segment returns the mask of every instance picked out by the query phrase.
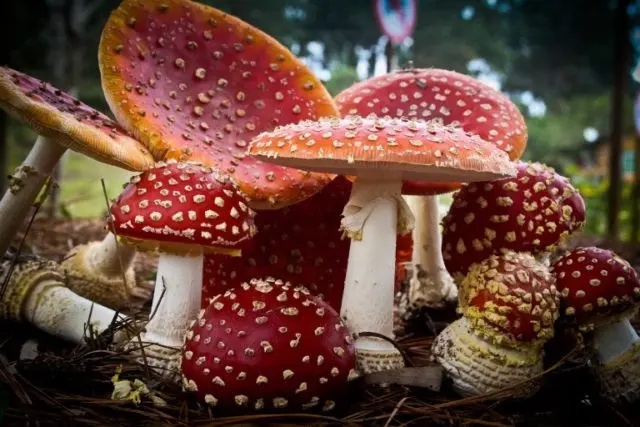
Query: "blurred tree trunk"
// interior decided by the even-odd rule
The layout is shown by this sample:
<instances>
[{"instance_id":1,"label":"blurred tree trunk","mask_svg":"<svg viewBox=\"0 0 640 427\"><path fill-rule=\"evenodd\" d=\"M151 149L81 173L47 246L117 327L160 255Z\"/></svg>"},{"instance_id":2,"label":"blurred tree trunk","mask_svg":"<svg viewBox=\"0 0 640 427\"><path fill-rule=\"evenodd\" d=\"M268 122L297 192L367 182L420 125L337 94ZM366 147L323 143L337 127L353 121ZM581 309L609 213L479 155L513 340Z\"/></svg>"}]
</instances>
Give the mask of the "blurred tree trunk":
<instances>
[{"instance_id":1,"label":"blurred tree trunk","mask_svg":"<svg viewBox=\"0 0 640 427\"><path fill-rule=\"evenodd\" d=\"M608 236L616 240L619 235L619 218L621 203L622 173L621 162L624 122L623 104L628 80L628 70L630 47L629 37L630 31L630 20L627 10L632 0L618 0L616 7L615 19L614 66L614 82L612 98L611 123L610 168L609 182L607 230Z\"/></svg>"},{"instance_id":2,"label":"blurred tree trunk","mask_svg":"<svg viewBox=\"0 0 640 427\"><path fill-rule=\"evenodd\" d=\"M630 240L634 243L640 243L640 133L636 129L635 136L634 179L631 209L631 235Z\"/></svg>"},{"instance_id":3,"label":"blurred tree trunk","mask_svg":"<svg viewBox=\"0 0 640 427\"><path fill-rule=\"evenodd\" d=\"M47 0L51 9L51 27L53 34L53 44L50 57L50 63L54 73L55 84L65 89L75 97L79 97L79 87L81 83L84 70L85 36L88 21L104 2L104 0ZM68 156L64 155L61 159L54 171L53 176L58 185L53 188L49 198L45 213L50 218L55 217L60 211L60 195L65 161Z\"/></svg>"},{"instance_id":4,"label":"blurred tree trunk","mask_svg":"<svg viewBox=\"0 0 640 427\"><path fill-rule=\"evenodd\" d=\"M69 47L67 33L67 26L65 14L66 4L66 0L47 0L51 11L50 18L51 43L48 61L52 71L52 76L53 84L58 87L64 89L68 87L67 75L68 69L68 59ZM56 184L52 187L44 208L44 214L49 218L54 218L59 210L60 187L61 183L64 161L66 156L63 156L51 174Z\"/></svg>"}]
</instances>

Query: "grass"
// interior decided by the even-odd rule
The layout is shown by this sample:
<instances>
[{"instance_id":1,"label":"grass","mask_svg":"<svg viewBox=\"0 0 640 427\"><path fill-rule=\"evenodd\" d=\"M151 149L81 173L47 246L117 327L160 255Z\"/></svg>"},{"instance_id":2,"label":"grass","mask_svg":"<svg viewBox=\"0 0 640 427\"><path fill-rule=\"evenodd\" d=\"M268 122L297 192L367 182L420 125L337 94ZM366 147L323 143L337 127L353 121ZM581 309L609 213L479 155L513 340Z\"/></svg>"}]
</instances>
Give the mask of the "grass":
<instances>
[{"instance_id":1,"label":"grass","mask_svg":"<svg viewBox=\"0 0 640 427\"><path fill-rule=\"evenodd\" d=\"M101 179L104 179L108 196L113 199L121 192L123 184L127 182L132 173L123 169L103 164L80 154L70 151L65 154L60 199L62 205L67 213L74 218L85 218L102 216L106 211Z\"/></svg>"},{"instance_id":2,"label":"grass","mask_svg":"<svg viewBox=\"0 0 640 427\"><path fill-rule=\"evenodd\" d=\"M102 216L106 211L106 206L100 179L104 179L109 197L114 198L120 193L123 184L129 180L131 172L101 163L88 157L69 150L63 157L63 173L61 187L61 205L65 215L75 218L93 218ZM8 171L13 171L27 155L37 136L25 126L17 123L12 123L7 134L9 148L7 161Z\"/></svg>"}]
</instances>

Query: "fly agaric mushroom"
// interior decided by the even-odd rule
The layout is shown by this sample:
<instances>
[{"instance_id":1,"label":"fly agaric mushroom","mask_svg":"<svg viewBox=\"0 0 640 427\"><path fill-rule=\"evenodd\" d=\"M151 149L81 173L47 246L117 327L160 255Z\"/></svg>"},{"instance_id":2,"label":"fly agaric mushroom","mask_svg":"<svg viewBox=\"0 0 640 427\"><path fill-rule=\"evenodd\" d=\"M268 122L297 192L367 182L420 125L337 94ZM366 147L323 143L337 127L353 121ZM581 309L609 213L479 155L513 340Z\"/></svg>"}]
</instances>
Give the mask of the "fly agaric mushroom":
<instances>
[{"instance_id":1,"label":"fly agaric mushroom","mask_svg":"<svg viewBox=\"0 0 640 427\"><path fill-rule=\"evenodd\" d=\"M13 259L0 262L0 283L6 283L0 303L0 318L17 322L26 321L43 331L49 334L76 344L83 344L90 328L96 336L105 331L114 320L125 320L124 316L118 315L115 311L80 296L66 287L67 279L63 271L57 263L37 257L13 265Z\"/></svg>"},{"instance_id":2,"label":"fly agaric mushroom","mask_svg":"<svg viewBox=\"0 0 640 427\"><path fill-rule=\"evenodd\" d=\"M543 344L553 337L555 320L559 317L559 294L555 286L555 282L547 267L529 254L510 251L500 255L492 255L480 263L474 264L460 286L459 302L463 317L450 324L435 340L432 348L435 359L442 365L453 382L454 390L463 395L474 395L494 392L513 385L541 373L543 369ZM519 393L530 394L533 384L522 389Z\"/></svg>"},{"instance_id":3,"label":"fly agaric mushroom","mask_svg":"<svg viewBox=\"0 0 640 427\"><path fill-rule=\"evenodd\" d=\"M437 69L410 69L396 71L371 78L355 84L342 92L335 98L342 114L365 116L375 114L379 116L404 117L427 120L438 120L447 125L451 124L494 144L509 155L511 160L518 160L525 149L527 141L527 128L523 117L515 104L503 94L472 77L452 71ZM461 183L438 181L404 181L401 194L419 196L409 203L417 219L413 234L415 247L407 311L412 312L425 306L439 305L445 300L450 301L455 300L457 293L454 282L446 270L441 251L441 234L439 230L437 195L453 191L460 187Z\"/></svg>"},{"instance_id":4,"label":"fly agaric mushroom","mask_svg":"<svg viewBox=\"0 0 640 427\"><path fill-rule=\"evenodd\" d=\"M253 140L249 147L248 153L263 160L286 166L308 170L357 176L352 188L350 198L344 209L341 228L351 240L341 313L352 332L376 332L391 338L393 329L393 307L396 241L397 234L409 233L413 226L413 217L400 193L403 180L410 179L439 180L480 180L513 174L514 170L506 154L493 145L452 126L387 118L362 118L353 116L343 119L322 119L317 122L305 121L295 125L282 126L271 132L265 132ZM375 338L361 337L356 342L359 367L365 373L404 365L402 357L389 342Z\"/></svg>"},{"instance_id":5,"label":"fly agaric mushroom","mask_svg":"<svg viewBox=\"0 0 640 427\"><path fill-rule=\"evenodd\" d=\"M629 320L637 310L640 303L640 279L638 274L628 262L611 251L594 247L578 247L553 262L552 271L556 278L558 288L561 294L565 317L573 320L582 332L593 330L593 344L598 362L596 373L604 396L613 401L626 401L632 403L640 398L640 338Z\"/></svg>"},{"instance_id":6,"label":"fly agaric mushroom","mask_svg":"<svg viewBox=\"0 0 640 427\"><path fill-rule=\"evenodd\" d=\"M302 410L319 409L330 412L347 393L346 383L355 377L355 350L347 329L334 310L304 287L273 279L254 279L213 298L209 306L200 313L187 332L183 351L182 368L184 389L195 393L198 398L212 407L227 409L249 408L255 410Z\"/></svg>"},{"instance_id":7,"label":"fly agaric mushroom","mask_svg":"<svg viewBox=\"0 0 640 427\"><path fill-rule=\"evenodd\" d=\"M258 209L273 209L295 203L312 195L329 183L331 175L314 174L263 163L253 158L245 158L246 147L253 136L278 125L326 116L337 116L338 112L330 95L308 67L281 44L266 34L239 19L214 8L187 0L123 0L110 17L103 31L99 49L99 62L105 96L116 117L159 159L175 158L196 160L229 174L249 198L252 207Z\"/></svg>"},{"instance_id":8,"label":"fly agaric mushroom","mask_svg":"<svg viewBox=\"0 0 640 427\"><path fill-rule=\"evenodd\" d=\"M207 255L204 260L203 307L207 306L210 298L255 277L277 277L285 281L298 283L310 289L314 294L322 297L332 307L339 310L344 284L349 248L349 241L342 238L340 227L341 212L348 200L352 184L344 177L338 176L322 190L311 197L299 203L276 210L261 211L255 218L256 228L260 231L243 249L243 257L231 258L216 254Z\"/></svg>"},{"instance_id":9,"label":"fly agaric mushroom","mask_svg":"<svg viewBox=\"0 0 640 427\"><path fill-rule=\"evenodd\" d=\"M201 305L203 262L203 253L222 253L232 256L240 256L242 244L255 234L254 213L246 204L246 199L229 177L197 163L169 161L157 163L155 167L134 177L111 207L111 214L119 239L142 250L156 250L160 252L152 310L153 315L146 327L146 332L142 334L142 340L158 345L145 350L145 355L152 359L149 363L166 370L165 374L170 377L175 374L172 369L176 362L183 336L191 320L196 316Z\"/></svg>"},{"instance_id":10,"label":"fly agaric mushroom","mask_svg":"<svg viewBox=\"0 0 640 427\"><path fill-rule=\"evenodd\" d=\"M70 149L89 156L98 161L134 171L142 170L153 165L151 154L116 123L103 114L86 105L70 95L42 81L6 67L0 67L0 107L16 118L26 123L40 135L27 157L10 178L9 186L0 203L0 255L6 251L46 180L66 150ZM107 236L103 242L93 245L81 254L91 259L102 253L114 253L116 249L112 237ZM129 270L134 253L122 251L117 261L125 267L124 272ZM121 271L111 283L101 283L103 287L114 286L123 287ZM101 278L101 272L95 273L89 270L85 273L93 279ZM135 282L125 284L135 293Z\"/></svg>"},{"instance_id":11,"label":"fly agaric mushroom","mask_svg":"<svg viewBox=\"0 0 640 427\"><path fill-rule=\"evenodd\" d=\"M210 298L254 277L277 277L285 281L298 283L305 286L336 310L340 310L349 251L349 241L342 238L340 227L341 213L348 200L352 182L343 176L337 176L329 185L311 197L299 203L276 210L261 211L255 218L256 228L260 231L243 249L243 257L231 258L215 254L206 255L204 260L203 307L207 306ZM396 288L403 279L404 264L410 261L412 250L412 235L398 236L396 252Z\"/></svg>"},{"instance_id":12,"label":"fly agaric mushroom","mask_svg":"<svg viewBox=\"0 0 640 427\"><path fill-rule=\"evenodd\" d=\"M443 220L443 257L448 270L456 280L462 280L472 265L485 259L490 255L510 250L531 253L535 255L545 254L573 234L582 229L585 223L585 204L579 193L568 180L546 165L518 161L516 165L517 173L516 177L481 183L471 183L455 193L450 210Z\"/></svg>"}]
</instances>

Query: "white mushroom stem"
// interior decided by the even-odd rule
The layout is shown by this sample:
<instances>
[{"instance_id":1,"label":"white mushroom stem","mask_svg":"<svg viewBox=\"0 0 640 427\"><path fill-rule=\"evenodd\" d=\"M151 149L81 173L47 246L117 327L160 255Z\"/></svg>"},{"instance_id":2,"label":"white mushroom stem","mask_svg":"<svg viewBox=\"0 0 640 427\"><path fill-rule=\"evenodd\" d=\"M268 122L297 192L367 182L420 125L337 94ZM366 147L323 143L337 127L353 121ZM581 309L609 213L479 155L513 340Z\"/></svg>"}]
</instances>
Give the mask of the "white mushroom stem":
<instances>
[{"instance_id":1,"label":"white mushroom stem","mask_svg":"<svg viewBox=\"0 0 640 427\"><path fill-rule=\"evenodd\" d=\"M181 256L166 254L160 254L156 282L151 312L152 317L146 326L146 332L141 335L142 341L156 344L165 348L169 351L179 352L183 342L184 335L191 322L196 318L201 306L203 255L187 256Z\"/></svg>"},{"instance_id":2,"label":"white mushroom stem","mask_svg":"<svg viewBox=\"0 0 640 427\"><path fill-rule=\"evenodd\" d=\"M49 334L72 342L77 344L84 343L85 337L89 335L89 326L93 331L93 335L98 335L105 331L114 319L116 311L95 303L74 293L60 282L53 280L45 280L36 285L29 295L24 303L22 314L23 318L41 330ZM126 319L126 316L119 315L119 319Z\"/></svg>"},{"instance_id":3,"label":"white mushroom stem","mask_svg":"<svg viewBox=\"0 0 640 427\"><path fill-rule=\"evenodd\" d=\"M93 242L89 244L84 255L85 264L97 274L101 274L113 277L120 276L130 268L135 258L137 252L134 246L119 244L116 237L113 233L109 232L100 242Z\"/></svg>"},{"instance_id":4,"label":"white mushroom stem","mask_svg":"<svg viewBox=\"0 0 640 427\"><path fill-rule=\"evenodd\" d=\"M342 228L352 237L350 249L341 309L341 314L352 333L372 332L393 338L393 310L396 242L398 230L399 211L401 212L400 225L406 228L412 227L413 218L400 193L402 184L401 180L387 180L365 177L359 177L353 185L350 198L343 212ZM391 344L383 340L361 336L355 343L356 350L386 352L397 352Z\"/></svg>"},{"instance_id":5,"label":"white mushroom stem","mask_svg":"<svg viewBox=\"0 0 640 427\"><path fill-rule=\"evenodd\" d=\"M439 209L437 196L421 196L407 198L408 203L416 219L416 223L413 233L412 276L410 280L409 297L409 303L411 307L417 308L421 306L434 306L441 305L443 300L452 301L457 298L457 289L453 279L446 269L442 255L442 236L439 224Z\"/></svg>"},{"instance_id":6,"label":"white mushroom stem","mask_svg":"<svg viewBox=\"0 0 640 427\"><path fill-rule=\"evenodd\" d=\"M40 136L23 162L14 172L8 183L8 188L0 201L0 242L0 254L4 254L7 250L23 222L28 216L29 211L41 190L46 179L52 172L64 153L66 149L53 141Z\"/></svg>"},{"instance_id":7,"label":"white mushroom stem","mask_svg":"<svg viewBox=\"0 0 640 427\"><path fill-rule=\"evenodd\" d=\"M601 363L605 364L616 359L632 349L640 343L640 337L626 317L618 321L604 325L595 329L594 334L594 348Z\"/></svg>"},{"instance_id":8,"label":"white mushroom stem","mask_svg":"<svg viewBox=\"0 0 640 427\"><path fill-rule=\"evenodd\" d=\"M624 318L613 323L596 328L594 332L594 346L597 359L600 363L595 366L594 373L599 386L600 396L617 403L636 404L640 398L640 338L628 319Z\"/></svg>"}]
</instances>

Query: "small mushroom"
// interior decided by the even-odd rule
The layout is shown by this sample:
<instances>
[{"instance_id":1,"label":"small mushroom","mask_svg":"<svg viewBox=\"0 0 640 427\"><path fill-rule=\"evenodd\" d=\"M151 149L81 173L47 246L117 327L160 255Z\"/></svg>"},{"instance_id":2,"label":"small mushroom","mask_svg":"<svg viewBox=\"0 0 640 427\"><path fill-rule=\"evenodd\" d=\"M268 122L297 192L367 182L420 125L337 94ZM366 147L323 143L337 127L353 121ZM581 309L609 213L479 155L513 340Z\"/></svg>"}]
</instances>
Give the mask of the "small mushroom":
<instances>
[{"instance_id":1,"label":"small mushroom","mask_svg":"<svg viewBox=\"0 0 640 427\"><path fill-rule=\"evenodd\" d=\"M24 122L40 135L26 158L10 178L8 189L0 201L0 254L4 254L15 236L47 178L68 148L99 161L133 171L143 170L153 165L151 154L137 141L129 136L127 132L106 116L66 93L47 83L7 67L0 67L0 107L15 118ZM112 241L106 240L107 247Z\"/></svg>"},{"instance_id":2,"label":"small mushroom","mask_svg":"<svg viewBox=\"0 0 640 427\"><path fill-rule=\"evenodd\" d=\"M6 283L0 304L0 318L18 322L26 321L48 334L76 344L84 344L88 334L98 335L105 331L114 320L125 320L125 316L117 314L114 310L91 301L71 291L66 285L67 279L59 264L36 256L30 259L17 262L14 266L12 259L0 262L0 283ZM8 281L6 274L10 274Z\"/></svg>"},{"instance_id":3,"label":"small mushroom","mask_svg":"<svg viewBox=\"0 0 640 427\"><path fill-rule=\"evenodd\" d=\"M156 250L160 252L155 290L152 304L152 315L141 338L157 346L144 348L149 363L164 371L164 375L171 377L176 374L179 351L184 332L201 307L203 253L220 253L231 256L239 256L243 244L255 234L254 213L247 205L247 200L228 176L196 163L170 161L157 163L155 167L134 177L111 207L111 214L118 237L123 243L135 246L141 250ZM131 346L137 346L137 340L133 340Z\"/></svg>"},{"instance_id":4,"label":"small mushroom","mask_svg":"<svg viewBox=\"0 0 640 427\"><path fill-rule=\"evenodd\" d=\"M517 173L516 177L486 182L471 183L462 187L454 196L450 210L443 220L443 234L442 251L446 267L456 280L461 281L474 263L478 263L493 254L498 254L511 250L544 256L556 246L584 227L585 221L585 204L579 193L568 180L546 165L518 161L516 165Z\"/></svg>"},{"instance_id":5,"label":"small mushroom","mask_svg":"<svg viewBox=\"0 0 640 427\"><path fill-rule=\"evenodd\" d=\"M579 329L584 332L593 331L593 345L597 362L596 373L603 395L612 401L634 403L640 398L640 338L629 320L640 306L640 277L629 263L611 251L594 247L579 247L567 253L553 262L552 271L556 278L563 305L563 315L572 320Z\"/></svg>"},{"instance_id":6,"label":"small mushroom","mask_svg":"<svg viewBox=\"0 0 640 427\"><path fill-rule=\"evenodd\" d=\"M321 82L305 64L280 43L258 29L235 17L212 7L188 0L123 0L111 15L104 28L99 48L99 65L106 99L115 115L160 161L169 158L198 161L229 174L249 198L254 209L274 209L298 202L314 194L330 182L332 175L314 174L261 162L244 154L249 141L260 132L300 120L339 115L336 106Z\"/></svg>"},{"instance_id":7,"label":"small mushroom","mask_svg":"<svg viewBox=\"0 0 640 427\"><path fill-rule=\"evenodd\" d=\"M517 160L525 150L527 139L527 128L523 117L517 107L508 97L470 76L447 70L431 68L400 70L368 79L355 84L337 95L336 100L342 114L365 116L370 114L434 121L456 126L493 144L508 154L511 160ZM455 301L457 292L454 282L446 269L442 258L437 196L460 188L461 182L429 181L404 181L401 194L409 196L407 200L416 218L416 225L413 231L414 248L412 273L405 310L408 316L425 306L439 306L445 301Z\"/></svg>"},{"instance_id":8,"label":"small mushroom","mask_svg":"<svg viewBox=\"0 0 640 427\"><path fill-rule=\"evenodd\" d=\"M454 390L463 395L474 395L494 392L511 386L542 373L543 367L543 344L553 337L555 320L559 317L559 296L554 279L547 266L537 260L530 254L510 251L500 255L492 255L480 263L474 264L460 286L460 307L463 317L455 321L436 337L432 350L435 358L443 367L453 382ZM528 384L517 392L527 396L536 389L536 384Z\"/></svg>"},{"instance_id":9,"label":"small mushroom","mask_svg":"<svg viewBox=\"0 0 640 427\"><path fill-rule=\"evenodd\" d=\"M330 411L348 395L348 381L356 377L355 364L355 350L348 331L336 311L304 287L274 279L254 279L214 297L208 307L202 310L187 332L182 355L183 387L211 407L226 411L237 409L248 411L276 410L297 411L315 410Z\"/></svg>"},{"instance_id":10,"label":"small mushroom","mask_svg":"<svg viewBox=\"0 0 640 427\"><path fill-rule=\"evenodd\" d=\"M494 146L455 127L434 123L375 117L363 118L353 116L343 119L322 119L316 122L306 121L277 128L272 132L265 132L252 141L247 153L265 161L306 170L357 176L352 188L349 200L344 208L341 228L351 240L341 313L350 329L355 333L366 331L392 336L396 240L397 234L407 234L413 227L413 217L401 195L402 180L483 180L508 176L515 173L507 155ZM375 338L363 337L356 341L359 367L364 373L403 366L403 358L389 342Z\"/></svg>"}]
</instances>

